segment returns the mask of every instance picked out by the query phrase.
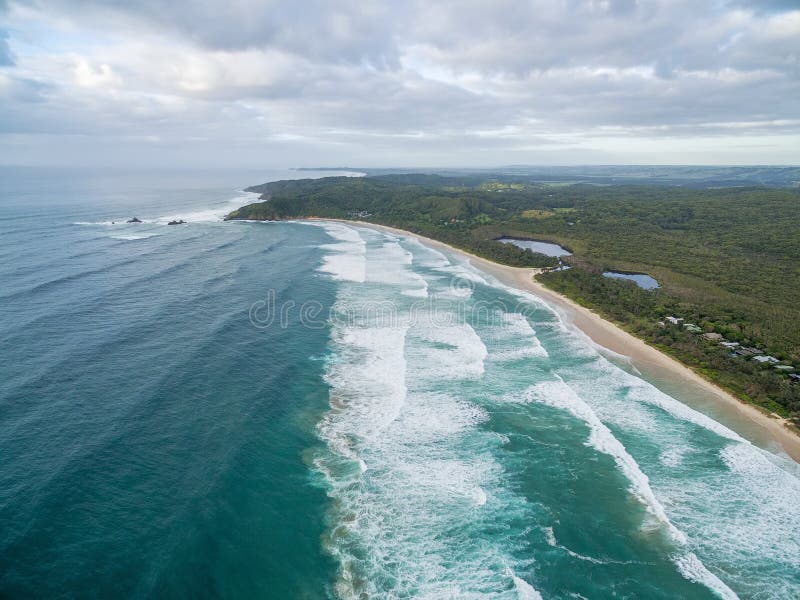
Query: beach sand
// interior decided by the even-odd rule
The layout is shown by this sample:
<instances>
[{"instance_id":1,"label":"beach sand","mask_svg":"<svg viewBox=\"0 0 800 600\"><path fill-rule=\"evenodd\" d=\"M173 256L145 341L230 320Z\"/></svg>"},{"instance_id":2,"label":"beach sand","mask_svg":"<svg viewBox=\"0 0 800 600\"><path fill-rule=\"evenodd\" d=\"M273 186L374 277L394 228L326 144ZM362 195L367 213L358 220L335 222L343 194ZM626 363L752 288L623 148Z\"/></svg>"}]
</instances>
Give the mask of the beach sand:
<instances>
[{"instance_id":1,"label":"beach sand","mask_svg":"<svg viewBox=\"0 0 800 600\"><path fill-rule=\"evenodd\" d=\"M654 348L588 309L551 290L535 280L536 269L504 266L420 235L390 227L363 222L340 221L415 238L428 246L459 256L481 270L491 275L505 285L530 292L539 297L559 313L564 321L580 330L596 344L598 349L619 365L639 375L662 391L720 422L758 446L779 454L785 454L800 463L800 434L783 420L766 413L754 406L743 402L673 358Z\"/></svg>"}]
</instances>

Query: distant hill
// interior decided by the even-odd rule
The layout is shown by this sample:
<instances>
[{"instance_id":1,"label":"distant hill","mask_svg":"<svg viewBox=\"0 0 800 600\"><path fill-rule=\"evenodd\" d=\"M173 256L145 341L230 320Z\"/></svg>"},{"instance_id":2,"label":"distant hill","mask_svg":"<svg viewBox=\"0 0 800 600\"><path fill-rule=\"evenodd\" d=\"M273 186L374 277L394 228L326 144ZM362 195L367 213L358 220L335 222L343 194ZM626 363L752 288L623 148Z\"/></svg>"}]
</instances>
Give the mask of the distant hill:
<instances>
[{"instance_id":1,"label":"distant hill","mask_svg":"<svg viewBox=\"0 0 800 600\"><path fill-rule=\"evenodd\" d=\"M800 187L800 166L643 166L632 165L584 166L535 166L513 165L488 169L383 169L350 167L301 169L296 170L335 171L353 171L365 173L369 176L408 174L430 174L459 177L472 176L483 178L497 176L505 178L518 177L527 181L564 183L627 184L639 183L700 188L753 186L772 187Z\"/></svg>"}]
</instances>

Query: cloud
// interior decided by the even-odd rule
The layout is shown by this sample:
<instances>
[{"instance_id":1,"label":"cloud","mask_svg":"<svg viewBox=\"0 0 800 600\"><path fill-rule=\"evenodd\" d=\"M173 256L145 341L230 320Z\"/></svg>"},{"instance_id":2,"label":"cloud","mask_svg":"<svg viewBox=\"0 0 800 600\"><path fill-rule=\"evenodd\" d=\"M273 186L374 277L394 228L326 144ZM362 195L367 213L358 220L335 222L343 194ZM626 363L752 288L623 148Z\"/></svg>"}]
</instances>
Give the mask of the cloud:
<instances>
[{"instance_id":1,"label":"cloud","mask_svg":"<svg viewBox=\"0 0 800 600\"><path fill-rule=\"evenodd\" d=\"M14 57L8 44L8 33L0 28L0 67L5 66L10 66L14 64ZM0 4L0 14L2 11L2 4Z\"/></svg>"},{"instance_id":2,"label":"cloud","mask_svg":"<svg viewBox=\"0 0 800 600\"><path fill-rule=\"evenodd\" d=\"M303 2L290 2L279 0L244 0L195 2L186 0L166 2L158 0L84 0L78 4L72 0L43 0L39 2L24 2L43 11L59 14L73 22L91 23L94 28L110 22L129 28L153 29L158 28L205 48L213 50L232 51L266 47L287 51L323 62L364 63L379 67L392 67L397 65L397 50L393 40L396 33L405 23L404 12L392 10L394 4L373 0L344 0L333 3L322 0L307 0Z\"/></svg>"},{"instance_id":3,"label":"cloud","mask_svg":"<svg viewBox=\"0 0 800 600\"><path fill-rule=\"evenodd\" d=\"M794 11L798 9L797 0L727 0L726 5L730 8L744 8L759 13L778 13Z\"/></svg>"},{"instance_id":4,"label":"cloud","mask_svg":"<svg viewBox=\"0 0 800 600\"><path fill-rule=\"evenodd\" d=\"M208 140L208 147L229 148L232 162L248 151L288 161L286 148L307 148L297 156L318 156L334 163L346 155L365 165L379 157L401 165L421 160L452 165L456 159L496 164L546 156L619 157L623 141L631 161L645 148L658 148L667 139L716 150L719 157L729 157L731 131L755 148L761 135L798 141L800 83L800 11L793 2L697 2L693 0L538 0L361 2L214 0L204 2L140 0L20 0L11 2L3 22L17 53L12 66L7 39L0 36L0 64L6 56L6 80L0 80L0 130L19 135L78 135L135 146L142 139L187 146L186 161L207 147L191 140ZM745 154L736 155L740 163L775 159L776 154ZM783 161L796 160L788 151Z\"/></svg>"}]
</instances>

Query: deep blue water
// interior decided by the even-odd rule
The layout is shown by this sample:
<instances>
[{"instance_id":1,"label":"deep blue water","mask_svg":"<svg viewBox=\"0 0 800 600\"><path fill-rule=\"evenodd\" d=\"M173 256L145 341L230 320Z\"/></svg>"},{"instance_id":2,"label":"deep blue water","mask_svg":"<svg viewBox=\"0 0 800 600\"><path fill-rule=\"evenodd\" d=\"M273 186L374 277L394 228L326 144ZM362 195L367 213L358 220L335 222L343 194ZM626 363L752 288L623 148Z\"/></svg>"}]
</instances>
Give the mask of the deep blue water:
<instances>
[{"instance_id":1,"label":"deep blue water","mask_svg":"<svg viewBox=\"0 0 800 600\"><path fill-rule=\"evenodd\" d=\"M26 171L3 174L0 204L0 346L4 358L0 363L0 590L9 596L150 596L295 597L304 591L316 597L332 578L334 566L318 547L323 530L324 492L312 484L300 453L314 441L309 425L327 405L327 392L320 382L326 331L298 327L298 315L290 313L285 327L255 328L248 317L250 306L272 289L299 302L312 297L323 303L333 302L333 283L307 275L320 260L323 230L204 222L179 227L154 224L110 226L103 223L136 215L146 221L175 213L192 222L199 207L226 211L243 202L237 187L275 176L268 172L213 175L198 173L106 174Z\"/></svg>"},{"instance_id":2,"label":"deep blue water","mask_svg":"<svg viewBox=\"0 0 800 600\"><path fill-rule=\"evenodd\" d=\"M253 199L241 186L294 175L286 172L95 172L48 170L0 171L0 597L439 598L796 598L799 594L800 479L792 462L763 450L613 364L539 299L503 286L456 256L443 254L411 238L338 224L220 222L220 215ZM167 226L172 218L186 219L188 225ZM135 214L143 224L121 223Z\"/></svg>"}]
</instances>

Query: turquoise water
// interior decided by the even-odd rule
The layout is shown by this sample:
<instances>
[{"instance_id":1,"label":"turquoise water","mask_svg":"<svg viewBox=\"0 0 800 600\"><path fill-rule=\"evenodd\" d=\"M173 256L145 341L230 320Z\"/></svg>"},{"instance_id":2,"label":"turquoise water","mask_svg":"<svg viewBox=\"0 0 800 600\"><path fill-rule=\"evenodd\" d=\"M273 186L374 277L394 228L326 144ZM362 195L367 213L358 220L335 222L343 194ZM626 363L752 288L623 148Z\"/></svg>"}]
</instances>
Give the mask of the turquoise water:
<instances>
[{"instance_id":1,"label":"turquoise water","mask_svg":"<svg viewBox=\"0 0 800 600\"><path fill-rule=\"evenodd\" d=\"M611 272L604 272L603 275L605 277L633 281L639 287L643 289L655 289L661 286L656 279L648 275L640 273L626 273L609 271Z\"/></svg>"},{"instance_id":2,"label":"turquoise water","mask_svg":"<svg viewBox=\"0 0 800 600\"><path fill-rule=\"evenodd\" d=\"M795 598L800 596L800 481L794 463L753 446L737 434L613 365L538 298L504 287L458 258L428 248L415 239L332 223L222 223L217 217L250 198L236 189L288 173L121 173L4 171L0 189L0 480L0 595L13 597L444 598ZM110 225L136 214L142 225ZM175 216L190 224L166 226Z\"/></svg>"}]
</instances>

